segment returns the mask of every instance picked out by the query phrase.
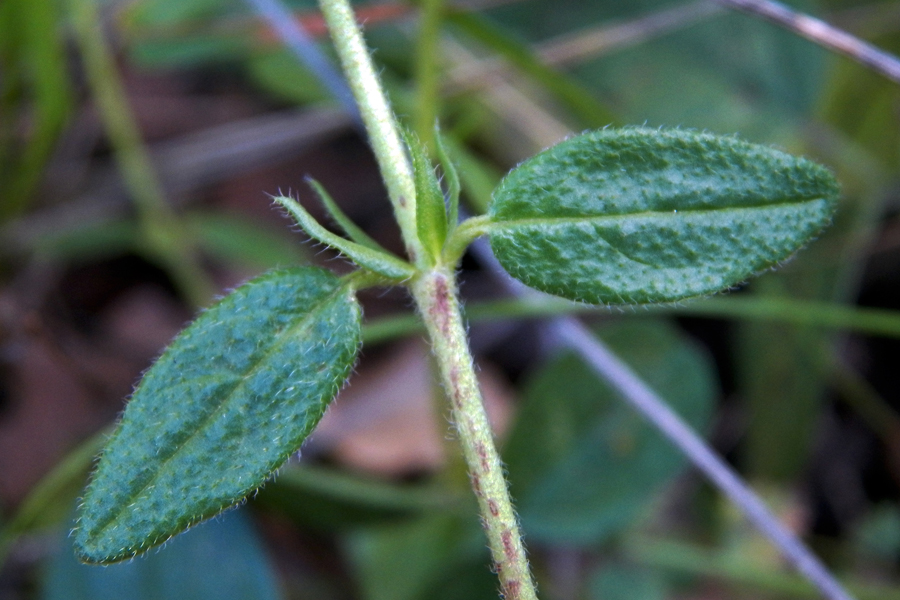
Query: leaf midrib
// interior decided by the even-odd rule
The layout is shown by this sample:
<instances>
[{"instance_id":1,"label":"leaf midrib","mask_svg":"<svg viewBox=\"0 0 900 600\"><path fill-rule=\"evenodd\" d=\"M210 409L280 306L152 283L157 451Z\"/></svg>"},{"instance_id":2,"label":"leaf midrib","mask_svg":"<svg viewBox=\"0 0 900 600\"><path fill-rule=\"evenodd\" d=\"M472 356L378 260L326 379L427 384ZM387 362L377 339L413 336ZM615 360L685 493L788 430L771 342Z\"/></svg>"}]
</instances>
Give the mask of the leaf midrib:
<instances>
[{"instance_id":1,"label":"leaf midrib","mask_svg":"<svg viewBox=\"0 0 900 600\"><path fill-rule=\"evenodd\" d=\"M309 326L313 315L319 311L312 309L294 326L284 329L273 344L244 372L240 379L224 397L216 408L200 421L199 425L170 452L158 462L159 466L145 481L137 483L133 490L119 505L118 510L112 511L106 519L98 522L95 528L95 538L117 519L134 500L160 477L166 466L190 441L221 413L224 407L228 405L229 401L241 387L245 385L249 377L257 368L261 364L293 335ZM319 308L333 301L346 290L346 285L339 285L319 302L315 306Z\"/></svg>"},{"instance_id":2,"label":"leaf midrib","mask_svg":"<svg viewBox=\"0 0 900 600\"><path fill-rule=\"evenodd\" d=\"M723 214L728 213L739 213L743 212L802 205L818 201L828 201L825 197L819 196L797 200L787 200L735 207L717 208L695 208L664 210L651 210L627 213L558 217L534 217L514 219L507 219L494 217L483 226L489 234L491 230L500 229L544 225L554 226L558 225L592 223L607 221L612 222L623 221L634 218L656 217L661 218L675 218L686 215L695 216L711 213Z\"/></svg>"}]
</instances>

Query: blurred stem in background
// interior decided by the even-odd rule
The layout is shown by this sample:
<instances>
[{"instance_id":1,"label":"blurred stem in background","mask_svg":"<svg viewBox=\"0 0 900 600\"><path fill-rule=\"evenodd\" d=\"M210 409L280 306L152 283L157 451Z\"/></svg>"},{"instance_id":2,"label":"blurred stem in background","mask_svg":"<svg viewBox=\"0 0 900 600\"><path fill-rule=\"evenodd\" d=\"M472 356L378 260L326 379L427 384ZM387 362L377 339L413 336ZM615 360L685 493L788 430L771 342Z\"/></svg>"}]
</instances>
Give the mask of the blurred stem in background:
<instances>
[{"instance_id":1,"label":"blurred stem in background","mask_svg":"<svg viewBox=\"0 0 900 600\"><path fill-rule=\"evenodd\" d=\"M421 0L415 59L415 73L414 78L416 90L414 129L419 138L433 154L434 147L434 129L440 115L440 86L441 72L439 61L441 56L440 43L440 35L444 9L444 0Z\"/></svg>"},{"instance_id":2,"label":"blurred stem in background","mask_svg":"<svg viewBox=\"0 0 900 600\"><path fill-rule=\"evenodd\" d=\"M140 238L137 242L137 250L153 262L164 268L177 288L193 306L203 306L213 297L214 287L200 266L199 257L188 230L167 203L132 113L109 46L103 33L102 20L95 0L69 0L68 4L77 43L81 53L85 73L100 119L104 126L125 184L132 196L140 227Z\"/></svg>"},{"instance_id":3,"label":"blurred stem in background","mask_svg":"<svg viewBox=\"0 0 900 600\"><path fill-rule=\"evenodd\" d=\"M0 4L0 193L0 223L22 214L33 195L60 134L67 123L72 110L73 98L67 71L66 49L59 31L59 10L54 0L6 0ZM31 109L30 119L33 124L24 143L19 143L15 125L19 122L17 105Z\"/></svg>"}]
</instances>

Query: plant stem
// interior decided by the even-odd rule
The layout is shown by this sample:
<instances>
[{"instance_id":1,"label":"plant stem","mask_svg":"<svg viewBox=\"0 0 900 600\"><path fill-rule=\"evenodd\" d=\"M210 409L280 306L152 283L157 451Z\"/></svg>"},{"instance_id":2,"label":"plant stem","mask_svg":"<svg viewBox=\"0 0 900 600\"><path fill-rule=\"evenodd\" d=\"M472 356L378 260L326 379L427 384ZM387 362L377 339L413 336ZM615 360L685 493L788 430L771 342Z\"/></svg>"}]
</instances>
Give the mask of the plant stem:
<instances>
[{"instance_id":1,"label":"plant stem","mask_svg":"<svg viewBox=\"0 0 900 600\"><path fill-rule=\"evenodd\" d=\"M502 467L473 368L458 302L455 279L451 269L438 269L421 275L411 287L433 345L443 384L451 401L453 419L469 470L471 482L477 498L494 563L505 600L536 600L537 596Z\"/></svg>"},{"instance_id":2,"label":"plant stem","mask_svg":"<svg viewBox=\"0 0 900 600\"><path fill-rule=\"evenodd\" d=\"M388 191L410 260L419 267L426 266L427 256L421 247L416 232L415 186L410 165L400 138L394 116L376 73L370 56L348 0L318 0L329 29L343 69L359 107L363 121L369 134L373 150Z\"/></svg>"},{"instance_id":3,"label":"plant stem","mask_svg":"<svg viewBox=\"0 0 900 600\"><path fill-rule=\"evenodd\" d=\"M502 591L505 600L538 600L503 471L474 371L457 296L454 265L425 268L427 257L418 238L415 213L415 188L411 170L399 137L394 117L389 107L347 0L320 0L320 4L350 85L358 104L392 201L410 257L419 269L419 275L411 282L411 290L431 339L442 381L451 400L452 413L479 506Z\"/></svg>"}]
</instances>

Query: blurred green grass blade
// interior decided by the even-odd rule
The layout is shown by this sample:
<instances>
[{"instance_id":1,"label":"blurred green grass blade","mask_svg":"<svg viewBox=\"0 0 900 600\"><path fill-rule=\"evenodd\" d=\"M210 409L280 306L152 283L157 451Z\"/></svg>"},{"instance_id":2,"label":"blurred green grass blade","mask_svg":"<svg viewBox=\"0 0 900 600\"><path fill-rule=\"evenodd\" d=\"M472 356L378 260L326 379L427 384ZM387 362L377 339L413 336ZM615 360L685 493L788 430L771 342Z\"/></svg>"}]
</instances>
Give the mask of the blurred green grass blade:
<instances>
[{"instance_id":1,"label":"blurred green grass blade","mask_svg":"<svg viewBox=\"0 0 900 600\"><path fill-rule=\"evenodd\" d=\"M104 35L97 0L66 0L67 15L73 29L87 83L118 168L136 210L141 229L141 242L138 246L146 257L162 266L185 297L197 306L204 306L213 295L213 285L199 263L193 243L183 224L167 202L128 99L112 50Z\"/></svg>"},{"instance_id":2,"label":"blurred green grass blade","mask_svg":"<svg viewBox=\"0 0 900 600\"><path fill-rule=\"evenodd\" d=\"M300 105L331 102L333 98L321 83L308 69L303 66L291 52L285 49L279 49L274 51L256 52L247 57L244 66L251 80L263 90L282 100Z\"/></svg>"},{"instance_id":3,"label":"blurred green grass blade","mask_svg":"<svg viewBox=\"0 0 900 600\"><path fill-rule=\"evenodd\" d=\"M810 360L810 354L817 348L828 347L828 334L808 328L759 323L744 323L739 329L736 345L736 370L742 396L748 407L748 425L743 447L743 460L749 477L755 480L787 482L798 476L807 465L817 429L815 425L820 418L828 382L822 370Z\"/></svg>"},{"instance_id":4,"label":"blurred green grass blade","mask_svg":"<svg viewBox=\"0 0 900 600\"><path fill-rule=\"evenodd\" d=\"M0 135L0 143L8 147L0 148L0 221L8 219L21 213L27 205L73 108L73 96L67 68L66 47L59 32L62 20L58 4L52 0L7 0L0 8L0 37L5 38L0 48L0 64L4 73L0 97L0 121L6 121L0 128L19 120L12 115L17 95L19 104L26 104L32 109L28 117L32 127L22 148L13 142L14 136Z\"/></svg>"},{"instance_id":5,"label":"blurred green grass blade","mask_svg":"<svg viewBox=\"0 0 900 600\"><path fill-rule=\"evenodd\" d=\"M455 491L429 484L420 485L391 483L317 466L303 465L282 469L277 478L260 490L254 497L254 504L259 504L271 511L279 512L304 527L325 531L344 530L406 518L430 512L459 512L462 499Z\"/></svg>"},{"instance_id":6,"label":"blurred green grass blade","mask_svg":"<svg viewBox=\"0 0 900 600\"><path fill-rule=\"evenodd\" d=\"M757 566L752 558L741 559L719 548L705 548L696 544L668 539L656 539L645 536L635 535L626 540L622 550L626 557L640 564L669 572L675 575L708 577L735 588L750 590L757 595L761 592L779 597L811 600L821 598L821 594L809 583L800 576L765 567ZM859 600L900 600L900 588L858 580L849 581L844 579L847 589Z\"/></svg>"},{"instance_id":7,"label":"blurred green grass blade","mask_svg":"<svg viewBox=\"0 0 900 600\"><path fill-rule=\"evenodd\" d=\"M211 212L194 212L183 215L184 226L190 233L197 247L210 257L230 263L261 270L295 265L306 262L307 256L302 247L284 230L264 226L240 217ZM99 222L67 231L54 232L36 239L32 247L33 253L42 260L71 264L101 260L131 252L141 252L142 239L140 224L133 218Z\"/></svg>"},{"instance_id":8,"label":"blurred green grass blade","mask_svg":"<svg viewBox=\"0 0 900 600\"><path fill-rule=\"evenodd\" d=\"M569 353L554 360L535 373L526 385L526 396L503 454L518 510L528 537L550 543L585 545L600 544L630 526L652 502L655 494L686 464L684 458L655 430L618 398L607 384L579 358ZM674 327L663 321L630 321L601 328L601 338L656 390L661 393L692 427L703 432L710 416L717 391L711 360Z\"/></svg>"},{"instance_id":9,"label":"blurred green grass blade","mask_svg":"<svg viewBox=\"0 0 900 600\"><path fill-rule=\"evenodd\" d=\"M51 234L42 236L34 240L31 249L39 259L58 263L75 264L101 260L131 252L137 252L140 244L140 225L136 220L129 218L97 222L66 231L55 231Z\"/></svg>"},{"instance_id":10,"label":"blurred green grass blade","mask_svg":"<svg viewBox=\"0 0 900 600\"><path fill-rule=\"evenodd\" d=\"M462 11L451 11L446 16L447 22L477 41L501 55L559 99L582 123L585 127L597 128L620 123L619 118L582 86L568 76L540 62L526 42L521 41L512 34L484 17L475 13Z\"/></svg>"},{"instance_id":11,"label":"blurred green grass blade","mask_svg":"<svg viewBox=\"0 0 900 600\"><path fill-rule=\"evenodd\" d=\"M32 489L0 531L0 565L3 564L11 546L20 535L49 527L58 526L70 515L69 507L82 490L89 470L95 456L107 439L108 431L103 431L96 434L73 449Z\"/></svg>"},{"instance_id":12,"label":"blurred green grass blade","mask_svg":"<svg viewBox=\"0 0 900 600\"><path fill-rule=\"evenodd\" d=\"M195 212L184 215L186 226L195 238L198 247L210 256L235 264L239 264L264 270L295 265L306 262L308 257L306 252L286 230L276 229L252 222L243 217L211 212L205 213Z\"/></svg>"},{"instance_id":13,"label":"blurred green grass blade","mask_svg":"<svg viewBox=\"0 0 900 600\"><path fill-rule=\"evenodd\" d=\"M245 510L235 510L217 519L201 524L168 544L164 552L153 553L129 562L99 568L82 564L75 559L70 538L61 536L61 549L50 562L41 581L41 600L260 600L278 600L282 598L274 567Z\"/></svg>"},{"instance_id":14,"label":"blurred green grass blade","mask_svg":"<svg viewBox=\"0 0 900 600\"><path fill-rule=\"evenodd\" d=\"M142 0L131 3L125 7L127 11L125 17L129 25L133 27L152 28L175 30L190 25L204 22L210 19L244 12L244 6L240 0Z\"/></svg>"},{"instance_id":15,"label":"blurred green grass blade","mask_svg":"<svg viewBox=\"0 0 900 600\"><path fill-rule=\"evenodd\" d=\"M633 318L663 314L763 322L785 323L856 332L879 336L900 338L900 311L848 306L824 302L735 295L694 300L678 306L649 307L628 315ZM465 307L466 318L471 322L516 318L540 318L574 314L623 316L620 312L613 313L607 308L572 302L552 297L539 300L501 300L472 303ZM417 315L407 314L391 317L384 317L367 322L363 327L363 341L371 344L423 331Z\"/></svg>"},{"instance_id":16,"label":"blurred green grass blade","mask_svg":"<svg viewBox=\"0 0 900 600\"><path fill-rule=\"evenodd\" d=\"M440 89L441 59L440 37L445 8L445 0L418 0L419 10L418 29L415 40L416 46L413 61L415 93L415 113L413 117L413 130L425 146L429 156L434 148L435 125L441 113Z\"/></svg>"}]
</instances>

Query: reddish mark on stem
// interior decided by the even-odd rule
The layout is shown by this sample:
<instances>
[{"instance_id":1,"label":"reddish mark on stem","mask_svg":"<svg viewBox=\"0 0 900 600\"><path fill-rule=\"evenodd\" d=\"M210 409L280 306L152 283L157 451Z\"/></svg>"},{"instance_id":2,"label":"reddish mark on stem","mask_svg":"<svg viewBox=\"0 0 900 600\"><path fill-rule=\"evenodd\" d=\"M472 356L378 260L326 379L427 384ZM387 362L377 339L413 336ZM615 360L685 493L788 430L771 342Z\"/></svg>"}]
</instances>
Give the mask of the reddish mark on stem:
<instances>
[{"instance_id":1,"label":"reddish mark on stem","mask_svg":"<svg viewBox=\"0 0 900 600\"><path fill-rule=\"evenodd\" d=\"M478 497L482 496L482 491L480 483L480 479L478 475L473 473L471 476L471 481L473 490Z\"/></svg>"},{"instance_id":2,"label":"reddish mark on stem","mask_svg":"<svg viewBox=\"0 0 900 600\"><path fill-rule=\"evenodd\" d=\"M499 509L497 503L493 500L489 500L488 503L489 510L492 516L494 517L498 517L499 515Z\"/></svg>"},{"instance_id":3,"label":"reddish mark on stem","mask_svg":"<svg viewBox=\"0 0 900 600\"><path fill-rule=\"evenodd\" d=\"M454 407L458 410L462 411L463 404L462 401L462 394L459 385L459 369L456 367L452 367L449 373L449 377L451 385L451 397L453 401Z\"/></svg>"},{"instance_id":4,"label":"reddish mark on stem","mask_svg":"<svg viewBox=\"0 0 900 600\"><path fill-rule=\"evenodd\" d=\"M517 580L511 580L503 583L503 592L504 600L518 600L521 596L520 592L521 586L520 582Z\"/></svg>"},{"instance_id":5,"label":"reddish mark on stem","mask_svg":"<svg viewBox=\"0 0 900 600\"><path fill-rule=\"evenodd\" d=\"M508 528L502 532L501 537L504 553L507 561L512 563L515 562L516 555L515 548L512 537L512 533Z\"/></svg>"},{"instance_id":6,"label":"reddish mark on stem","mask_svg":"<svg viewBox=\"0 0 900 600\"><path fill-rule=\"evenodd\" d=\"M406 207L406 200L404 196L399 196L398 201L399 205L404 208Z\"/></svg>"},{"instance_id":7,"label":"reddish mark on stem","mask_svg":"<svg viewBox=\"0 0 900 600\"><path fill-rule=\"evenodd\" d=\"M442 276L435 276L434 303L430 310L441 331L443 336L449 337L450 333L450 308L449 293L446 278Z\"/></svg>"},{"instance_id":8,"label":"reddish mark on stem","mask_svg":"<svg viewBox=\"0 0 900 600\"><path fill-rule=\"evenodd\" d=\"M490 466L488 461L486 448L482 442L477 442L475 448L477 453L480 460L480 465L483 473L490 473Z\"/></svg>"}]
</instances>

